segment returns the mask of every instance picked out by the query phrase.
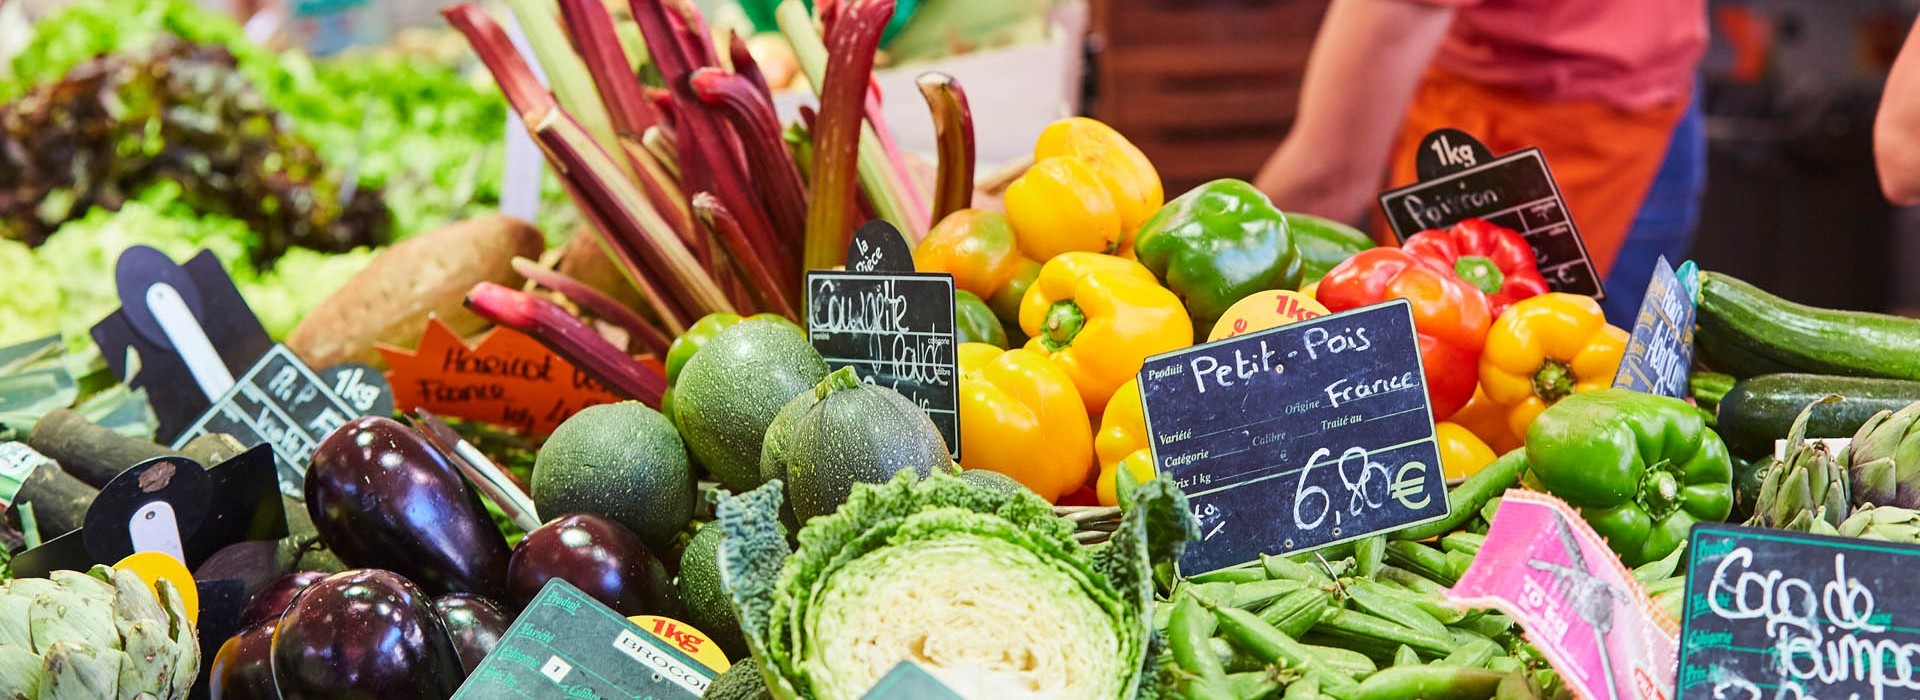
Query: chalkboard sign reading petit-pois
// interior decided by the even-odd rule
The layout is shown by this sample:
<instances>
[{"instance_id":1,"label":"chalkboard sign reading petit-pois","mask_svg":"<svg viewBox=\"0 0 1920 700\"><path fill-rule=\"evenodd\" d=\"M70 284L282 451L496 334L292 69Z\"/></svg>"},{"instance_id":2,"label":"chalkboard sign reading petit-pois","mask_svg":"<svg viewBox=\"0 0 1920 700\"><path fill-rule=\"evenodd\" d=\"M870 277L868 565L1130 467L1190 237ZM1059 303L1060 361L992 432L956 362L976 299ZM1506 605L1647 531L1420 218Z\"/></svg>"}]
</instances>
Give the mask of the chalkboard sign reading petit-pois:
<instances>
[{"instance_id":1,"label":"chalkboard sign reading petit-pois","mask_svg":"<svg viewBox=\"0 0 1920 700\"><path fill-rule=\"evenodd\" d=\"M1920 563L1920 547L1875 541L1703 523L1691 530L1678 689L1681 700L1777 700L1835 699L1888 700L1920 697L1920 593L1913 585L1913 572Z\"/></svg>"},{"instance_id":2,"label":"chalkboard sign reading petit-pois","mask_svg":"<svg viewBox=\"0 0 1920 700\"><path fill-rule=\"evenodd\" d=\"M1244 564L1263 554L1297 552L1445 517L1449 511L1410 306L1404 299L1337 313L1150 358L1138 375L1155 462L1187 494L1201 527L1201 541L1188 547L1180 566L1188 575Z\"/></svg>"},{"instance_id":3,"label":"chalkboard sign reading petit-pois","mask_svg":"<svg viewBox=\"0 0 1920 700\"><path fill-rule=\"evenodd\" d=\"M863 381L894 389L926 411L944 439L956 461L959 457L958 378L953 276L945 274L829 272L815 271L807 273L807 329L813 346L833 369L852 365Z\"/></svg>"}]
</instances>

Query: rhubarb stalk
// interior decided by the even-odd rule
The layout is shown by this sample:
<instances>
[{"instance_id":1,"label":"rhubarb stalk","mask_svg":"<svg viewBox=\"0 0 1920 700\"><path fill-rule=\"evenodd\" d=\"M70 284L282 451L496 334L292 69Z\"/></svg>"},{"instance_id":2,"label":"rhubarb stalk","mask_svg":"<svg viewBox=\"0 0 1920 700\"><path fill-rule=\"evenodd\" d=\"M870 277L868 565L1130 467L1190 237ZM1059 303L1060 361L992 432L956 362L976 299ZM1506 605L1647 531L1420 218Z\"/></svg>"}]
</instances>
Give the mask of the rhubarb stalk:
<instances>
[{"instance_id":1,"label":"rhubarb stalk","mask_svg":"<svg viewBox=\"0 0 1920 700\"><path fill-rule=\"evenodd\" d=\"M767 309L793 319L798 319L786 287L767 283L772 276L765 263L751 255L735 256L735 261L741 266L743 274L757 283L749 287L754 289ZM692 203L695 214L719 239L731 247L744 245L744 235L737 221L718 199L709 193L702 192L695 195Z\"/></svg>"},{"instance_id":2,"label":"rhubarb stalk","mask_svg":"<svg viewBox=\"0 0 1920 700\"><path fill-rule=\"evenodd\" d=\"M722 107L726 116L741 139L776 231L784 242L789 238L798 239L806 224L806 192L801 176L782 140L781 129L771 101L745 76L727 73L713 68L703 68L694 72L691 81L695 94L706 103ZM781 260L782 264L797 264L798 260L789 256ZM790 252L794 246L782 245L783 252Z\"/></svg>"},{"instance_id":3,"label":"rhubarb stalk","mask_svg":"<svg viewBox=\"0 0 1920 700\"><path fill-rule=\"evenodd\" d=\"M650 353L664 358L672 339L625 305L588 284L524 258L516 257L511 262L513 269L527 279L555 291L604 320L621 328Z\"/></svg>"},{"instance_id":4,"label":"rhubarb stalk","mask_svg":"<svg viewBox=\"0 0 1920 700\"><path fill-rule=\"evenodd\" d=\"M657 371L635 360L564 309L549 301L490 282L482 282L474 287L466 297L466 306L482 317L496 324L524 332L599 381L608 389L627 398L638 400L657 410L666 387L666 378Z\"/></svg>"},{"instance_id":5,"label":"rhubarb stalk","mask_svg":"<svg viewBox=\"0 0 1920 700\"><path fill-rule=\"evenodd\" d=\"M916 82L929 107L935 127L938 154L937 173L932 219L936 224L950 214L971 205L976 157L974 133L970 110L964 91L952 76L937 71L920 75Z\"/></svg>"},{"instance_id":6,"label":"rhubarb stalk","mask_svg":"<svg viewBox=\"0 0 1920 700\"><path fill-rule=\"evenodd\" d=\"M862 108L880 36L894 8L894 0L850 0L842 5L839 16L826 39L827 65L819 94L820 120L813 131L814 163L803 260L806 269L829 269L843 259L852 225L848 216L859 153Z\"/></svg>"},{"instance_id":7,"label":"rhubarb stalk","mask_svg":"<svg viewBox=\"0 0 1920 700\"><path fill-rule=\"evenodd\" d=\"M916 217L909 215L907 206L901 198L895 183L902 181L905 175L891 171L889 157L871 125L865 123L860 127L858 171L860 186L879 215L904 232L914 232ZM824 95L824 84L830 53L800 0L786 0L777 8L776 15L781 30L793 47L797 61L817 95ZM861 103L849 109L864 110L864 89Z\"/></svg>"}]
</instances>

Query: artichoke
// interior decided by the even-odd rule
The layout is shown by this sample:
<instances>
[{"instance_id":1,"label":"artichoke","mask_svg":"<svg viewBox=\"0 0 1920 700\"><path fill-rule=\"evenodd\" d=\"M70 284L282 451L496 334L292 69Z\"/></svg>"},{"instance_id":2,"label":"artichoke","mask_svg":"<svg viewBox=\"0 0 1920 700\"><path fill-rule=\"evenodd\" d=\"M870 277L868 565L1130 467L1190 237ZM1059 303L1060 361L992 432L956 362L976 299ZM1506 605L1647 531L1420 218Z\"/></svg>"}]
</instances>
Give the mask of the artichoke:
<instances>
[{"instance_id":1,"label":"artichoke","mask_svg":"<svg viewBox=\"0 0 1920 700\"><path fill-rule=\"evenodd\" d=\"M1868 504L1857 510L1839 526L1839 533L1843 536L1899 543L1913 544L1920 543L1920 511L1892 506L1876 506Z\"/></svg>"},{"instance_id":2,"label":"artichoke","mask_svg":"<svg viewBox=\"0 0 1920 700\"><path fill-rule=\"evenodd\" d=\"M1851 511L1849 474L1842 461L1821 442L1806 442L1804 437L1810 412L1815 405L1837 400L1838 396L1830 396L1804 408L1792 425L1787 441L1792 447L1783 459L1773 459L1765 469L1762 484L1748 525L1777 529L1814 531L1814 522L1818 521L1825 527L1817 531L1823 534L1838 526Z\"/></svg>"},{"instance_id":3,"label":"artichoke","mask_svg":"<svg viewBox=\"0 0 1920 700\"><path fill-rule=\"evenodd\" d=\"M176 699L186 697L200 669L199 647L178 590L169 582L161 581L156 592L129 570L95 566L90 572L54 571L49 578L22 578L0 583L0 698L39 699Z\"/></svg>"},{"instance_id":4,"label":"artichoke","mask_svg":"<svg viewBox=\"0 0 1920 700\"><path fill-rule=\"evenodd\" d=\"M1852 499L1855 504L1869 503L1904 508L1920 508L1920 423L1920 401L1895 412L1882 411L1870 418L1855 434L1850 444L1842 450L1840 460L1850 474Z\"/></svg>"}]
</instances>

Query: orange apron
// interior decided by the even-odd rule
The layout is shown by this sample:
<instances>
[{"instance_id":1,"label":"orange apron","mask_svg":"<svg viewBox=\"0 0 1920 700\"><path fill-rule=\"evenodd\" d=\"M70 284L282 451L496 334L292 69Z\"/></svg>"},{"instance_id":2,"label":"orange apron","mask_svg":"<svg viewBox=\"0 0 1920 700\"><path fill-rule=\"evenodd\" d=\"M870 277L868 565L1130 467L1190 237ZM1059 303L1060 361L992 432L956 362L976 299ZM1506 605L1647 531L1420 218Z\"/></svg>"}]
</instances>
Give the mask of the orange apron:
<instances>
[{"instance_id":1,"label":"orange apron","mask_svg":"<svg viewBox=\"0 0 1920 700\"><path fill-rule=\"evenodd\" d=\"M1544 101L1467 80L1437 67L1426 72L1392 152L1390 188L1416 182L1415 159L1421 138L1432 130L1451 126L1478 137L1496 157L1528 147L1540 147L1601 276L1607 275L1664 157L1674 128L1687 106L1683 99L1671 105L1631 111L1593 101Z\"/></svg>"}]
</instances>

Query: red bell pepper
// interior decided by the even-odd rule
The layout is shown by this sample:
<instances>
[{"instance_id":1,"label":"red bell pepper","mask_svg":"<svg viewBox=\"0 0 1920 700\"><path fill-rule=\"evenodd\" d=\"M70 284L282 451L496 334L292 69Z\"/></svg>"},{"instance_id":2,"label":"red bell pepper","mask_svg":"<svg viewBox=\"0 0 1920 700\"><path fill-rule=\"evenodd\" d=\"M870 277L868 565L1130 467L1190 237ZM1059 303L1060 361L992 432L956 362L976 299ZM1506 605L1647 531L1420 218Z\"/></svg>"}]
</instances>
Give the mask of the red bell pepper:
<instances>
[{"instance_id":1,"label":"red bell pepper","mask_svg":"<svg viewBox=\"0 0 1920 700\"><path fill-rule=\"evenodd\" d=\"M1549 289L1537 266L1533 249L1519 233L1478 218L1469 218L1446 229L1430 229L1411 236L1402 246L1408 253L1437 262L1485 294L1492 314L1496 318L1515 302L1546 293Z\"/></svg>"},{"instance_id":2,"label":"red bell pepper","mask_svg":"<svg viewBox=\"0 0 1920 700\"><path fill-rule=\"evenodd\" d=\"M1397 248L1374 248L1359 253L1331 269L1317 288L1316 299L1332 311L1339 312L1403 297L1411 303L1434 420L1445 420L1472 399L1478 380L1478 360L1492 320L1486 296L1441 264Z\"/></svg>"}]
</instances>

